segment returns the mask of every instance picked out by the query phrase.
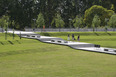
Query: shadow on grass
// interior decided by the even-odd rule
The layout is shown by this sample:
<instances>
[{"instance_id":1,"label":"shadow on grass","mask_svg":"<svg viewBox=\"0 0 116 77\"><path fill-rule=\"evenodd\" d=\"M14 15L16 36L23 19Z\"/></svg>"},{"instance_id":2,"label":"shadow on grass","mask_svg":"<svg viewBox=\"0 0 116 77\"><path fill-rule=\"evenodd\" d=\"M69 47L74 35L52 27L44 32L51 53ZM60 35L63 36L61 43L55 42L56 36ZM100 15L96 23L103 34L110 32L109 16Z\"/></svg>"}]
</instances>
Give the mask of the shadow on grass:
<instances>
[{"instance_id":1,"label":"shadow on grass","mask_svg":"<svg viewBox=\"0 0 116 77\"><path fill-rule=\"evenodd\" d=\"M39 33L45 36L50 36L50 34L46 32L46 34L44 31L43 33Z\"/></svg>"},{"instance_id":2,"label":"shadow on grass","mask_svg":"<svg viewBox=\"0 0 116 77\"><path fill-rule=\"evenodd\" d=\"M16 42L19 42L17 43L21 44L21 41L20 43L17 39Z\"/></svg>"},{"instance_id":3,"label":"shadow on grass","mask_svg":"<svg viewBox=\"0 0 116 77\"><path fill-rule=\"evenodd\" d=\"M5 44L2 42L0 42L3 46Z\"/></svg>"},{"instance_id":4,"label":"shadow on grass","mask_svg":"<svg viewBox=\"0 0 116 77\"><path fill-rule=\"evenodd\" d=\"M8 42L12 45L14 45L13 42L9 41Z\"/></svg>"},{"instance_id":5,"label":"shadow on grass","mask_svg":"<svg viewBox=\"0 0 116 77\"><path fill-rule=\"evenodd\" d=\"M12 34L8 33L9 36L12 36Z\"/></svg>"},{"instance_id":6,"label":"shadow on grass","mask_svg":"<svg viewBox=\"0 0 116 77\"><path fill-rule=\"evenodd\" d=\"M110 37L111 35L111 34L107 32L106 32Z\"/></svg>"},{"instance_id":7,"label":"shadow on grass","mask_svg":"<svg viewBox=\"0 0 116 77\"><path fill-rule=\"evenodd\" d=\"M93 33L98 36L99 36L99 34L95 32Z\"/></svg>"}]
</instances>

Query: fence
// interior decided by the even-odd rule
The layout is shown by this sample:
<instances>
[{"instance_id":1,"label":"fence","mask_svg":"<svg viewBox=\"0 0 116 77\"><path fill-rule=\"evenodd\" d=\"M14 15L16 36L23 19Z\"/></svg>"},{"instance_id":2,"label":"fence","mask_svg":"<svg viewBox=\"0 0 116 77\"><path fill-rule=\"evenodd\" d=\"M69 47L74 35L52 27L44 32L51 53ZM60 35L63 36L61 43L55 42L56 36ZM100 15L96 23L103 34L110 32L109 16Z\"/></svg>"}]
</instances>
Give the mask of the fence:
<instances>
[{"instance_id":1,"label":"fence","mask_svg":"<svg viewBox=\"0 0 116 77\"><path fill-rule=\"evenodd\" d=\"M4 29L0 28L0 32L2 32L3 31L4 33Z\"/></svg>"},{"instance_id":2,"label":"fence","mask_svg":"<svg viewBox=\"0 0 116 77\"><path fill-rule=\"evenodd\" d=\"M51 28L41 29L39 28L35 29L29 28L25 28L25 31L29 31L40 32L89 32L93 31L93 29L91 28L86 29L84 28L77 29L75 28ZM99 28L94 30L95 32L96 31L107 31L105 30L107 29L102 29L104 28L100 29ZM116 27L114 30L114 28L110 28L108 29L107 30L108 31L116 31Z\"/></svg>"},{"instance_id":3,"label":"fence","mask_svg":"<svg viewBox=\"0 0 116 77\"><path fill-rule=\"evenodd\" d=\"M38 28L34 29L30 28L25 28L25 31L32 32L92 32L93 30L92 28L87 28L89 29L85 28L81 28L79 29L73 28L48 28L44 29ZM102 32L107 30L104 28L100 29L102 28L98 28L96 29L95 30L96 31L102 31ZM108 28L107 31L116 31L116 27L115 29L113 28ZM0 28L0 32L2 32L2 28ZM8 30L11 31L13 30L9 28Z\"/></svg>"}]
</instances>

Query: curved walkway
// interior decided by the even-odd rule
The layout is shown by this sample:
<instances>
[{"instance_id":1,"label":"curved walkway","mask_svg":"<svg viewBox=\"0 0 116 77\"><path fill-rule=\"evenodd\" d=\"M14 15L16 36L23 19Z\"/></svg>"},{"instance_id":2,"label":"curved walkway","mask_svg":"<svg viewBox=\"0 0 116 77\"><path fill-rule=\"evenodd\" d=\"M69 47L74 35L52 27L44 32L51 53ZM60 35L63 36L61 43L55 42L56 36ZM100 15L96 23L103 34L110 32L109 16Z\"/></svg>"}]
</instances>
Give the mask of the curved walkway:
<instances>
[{"instance_id":1,"label":"curved walkway","mask_svg":"<svg viewBox=\"0 0 116 77\"><path fill-rule=\"evenodd\" d=\"M60 38L54 37L41 36L41 35L31 32L16 31L15 30L15 34L20 35L21 32L21 37L25 38L36 39L42 42L47 43L55 44L64 45L68 46L74 49L81 50L90 51L94 52L98 52L103 53L116 55L116 49L110 48L99 47L101 46L99 45L97 45L89 43L78 42L66 41ZM14 33L11 31L9 31L9 33Z\"/></svg>"}]
</instances>

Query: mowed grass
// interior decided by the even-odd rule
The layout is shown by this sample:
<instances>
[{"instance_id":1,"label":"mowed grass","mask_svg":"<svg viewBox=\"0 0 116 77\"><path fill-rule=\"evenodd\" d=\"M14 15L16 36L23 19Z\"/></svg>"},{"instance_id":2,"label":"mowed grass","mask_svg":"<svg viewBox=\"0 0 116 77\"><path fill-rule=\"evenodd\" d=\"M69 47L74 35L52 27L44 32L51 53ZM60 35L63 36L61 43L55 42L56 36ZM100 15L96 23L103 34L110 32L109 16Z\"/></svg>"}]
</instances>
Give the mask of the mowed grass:
<instances>
[{"instance_id":1,"label":"mowed grass","mask_svg":"<svg viewBox=\"0 0 116 77\"><path fill-rule=\"evenodd\" d=\"M9 41L13 42L13 44L11 44L8 42L7 41L9 40L3 40L5 39L0 40L2 43L7 42L6 44L2 45L1 43L0 48L0 77L116 77L116 56L107 54L84 51L72 49L70 47L52 44L50 44L42 43L37 40L29 39L22 38L21 41L17 35L13 41L12 38L12 36L7 37L10 38ZM81 41L86 42L95 43L95 42L98 43L97 40L100 40L101 37L95 35L91 35L87 36L83 35L82 37L81 35ZM111 41L116 42L115 40L116 36L114 35L113 35L109 38L111 39L115 39L110 41L108 38L106 38L107 41L111 42ZM55 36L57 37L61 37L65 39L67 39L67 35L63 36ZM113 47L116 46L115 43L113 45L109 44L109 45ZM91 39L94 38L96 39L94 41L92 40L88 40L86 39ZM103 47L104 45L105 47L105 40L100 41L102 42L104 41ZM105 34L103 39L108 36L106 35ZM4 36L1 36L1 38L4 38ZM18 40L19 43L15 42ZM95 37L100 37L98 38ZM49 32L48 34L50 34ZM2 35L1 33L0 35ZM100 42L99 44L101 44Z\"/></svg>"},{"instance_id":2,"label":"mowed grass","mask_svg":"<svg viewBox=\"0 0 116 77\"><path fill-rule=\"evenodd\" d=\"M97 44L101 45L103 47L116 48L116 36L80 36L80 42L90 43ZM66 40L67 40L67 36L59 36L62 38ZM74 37L77 39L77 36ZM72 39L72 37L69 38ZM58 35L57 37L59 37ZM72 41L72 40L71 39L71 41ZM77 41L77 40L76 39L76 41Z\"/></svg>"},{"instance_id":3,"label":"mowed grass","mask_svg":"<svg viewBox=\"0 0 116 77\"><path fill-rule=\"evenodd\" d=\"M69 33L70 37L70 41L72 41L72 34L76 35L75 36L76 41L75 39L76 42L77 40L78 35L80 35L80 42L84 42L89 43L98 44L102 46L103 47L105 47L116 48L116 32L62 32L58 33L60 32L54 32L56 33L53 32L47 33L43 32L45 33L39 33L42 35L52 36L55 37L59 37L66 40L69 38L67 37Z\"/></svg>"}]
</instances>

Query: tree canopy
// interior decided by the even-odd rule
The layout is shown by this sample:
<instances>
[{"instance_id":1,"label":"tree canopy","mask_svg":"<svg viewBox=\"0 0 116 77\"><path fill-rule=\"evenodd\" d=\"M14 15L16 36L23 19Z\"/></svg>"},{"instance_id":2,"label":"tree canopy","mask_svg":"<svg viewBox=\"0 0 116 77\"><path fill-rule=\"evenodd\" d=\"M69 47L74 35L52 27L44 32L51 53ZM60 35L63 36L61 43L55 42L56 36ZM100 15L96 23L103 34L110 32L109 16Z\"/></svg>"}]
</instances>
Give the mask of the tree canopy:
<instances>
[{"instance_id":1,"label":"tree canopy","mask_svg":"<svg viewBox=\"0 0 116 77\"><path fill-rule=\"evenodd\" d=\"M77 15L75 18L74 20L73 18L74 27L77 28L83 27L81 26L83 22L82 18Z\"/></svg>"},{"instance_id":2,"label":"tree canopy","mask_svg":"<svg viewBox=\"0 0 116 77\"><path fill-rule=\"evenodd\" d=\"M61 28L64 27L64 23L65 24L60 15L61 14L56 14L56 17L52 20L52 24L55 23L55 25L57 28Z\"/></svg>"},{"instance_id":3,"label":"tree canopy","mask_svg":"<svg viewBox=\"0 0 116 77\"><path fill-rule=\"evenodd\" d=\"M108 26L112 26L110 27L115 28L116 26L116 14L115 14L111 16L108 24L110 25Z\"/></svg>"},{"instance_id":4,"label":"tree canopy","mask_svg":"<svg viewBox=\"0 0 116 77\"><path fill-rule=\"evenodd\" d=\"M37 27L43 28L41 27L45 26L45 23L44 18L42 13L41 12L38 16L37 21L36 19L36 23Z\"/></svg>"},{"instance_id":5,"label":"tree canopy","mask_svg":"<svg viewBox=\"0 0 116 77\"><path fill-rule=\"evenodd\" d=\"M101 21L98 15L95 15L92 22L93 32L95 27L96 29L99 25L100 27Z\"/></svg>"},{"instance_id":6,"label":"tree canopy","mask_svg":"<svg viewBox=\"0 0 116 77\"><path fill-rule=\"evenodd\" d=\"M26 27L31 27L33 23L34 25L33 19L36 19L37 21L38 15L38 14L42 13L44 18L45 25L47 28L51 27L52 20L53 20L56 15L56 13L59 13L61 15L62 19L65 23L64 27L70 27L69 23L69 19L73 19L78 15L82 17L82 18L84 17L85 24L89 26L92 24L92 20L95 14L96 14L100 17L101 21L101 23L104 27L104 18L108 17L109 19L113 12L113 11L116 12L116 0L0 0L0 18L4 15L8 15L11 22L12 21L14 20L15 24L16 27L14 28L22 29ZM57 27L54 25L52 25L52 27ZM11 28L14 26L10 26ZM75 25L71 26L74 27L74 26Z\"/></svg>"},{"instance_id":7,"label":"tree canopy","mask_svg":"<svg viewBox=\"0 0 116 77\"><path fill-rule=\"evenodd\" d=\"M105 18L110 18L113 13L114 15L114 11L110 10L106 10L108 9L102 7L102 6L95 5L85 11L84 20L84 21L86 24L87 25L90 27L92 24L93 17L97 14L100 18L101 20L101 25L104 26L106 24L104 22Z\"/></svg>"}]
</instances>

